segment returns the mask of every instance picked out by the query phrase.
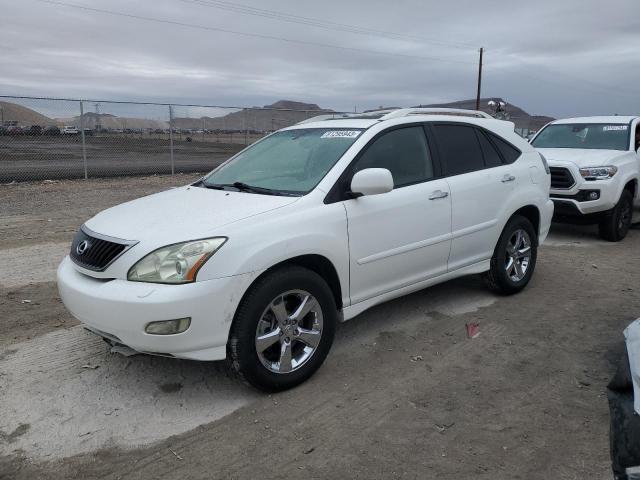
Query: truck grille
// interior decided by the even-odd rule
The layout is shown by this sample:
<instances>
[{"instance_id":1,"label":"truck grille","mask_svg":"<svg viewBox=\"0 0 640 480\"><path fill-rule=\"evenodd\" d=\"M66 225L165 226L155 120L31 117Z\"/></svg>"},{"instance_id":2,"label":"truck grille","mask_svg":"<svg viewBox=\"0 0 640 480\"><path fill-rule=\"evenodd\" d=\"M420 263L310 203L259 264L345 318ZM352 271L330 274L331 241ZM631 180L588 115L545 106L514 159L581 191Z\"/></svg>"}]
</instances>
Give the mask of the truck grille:
<instances>
[{"instance_id":1,"label":"truck grille","mask_svg":"<svg viewBox=\"0 0 640 480\"><path fill-rule=\"evenodd\" d=\"M576 183L571 173L567 168L561 167L550 167L551 177L551 189L569 189Z\"/></svg>"},{"instance_id":2,"label":"truck grille","mask_svg":"<svg viewBox=\"0 0 640 480\"><path fill-rule=\"evenodd\" d=\"M76 234L73 239L70 251L70 257L75 263L84 268L95 271L103 271L130 247L137 243L125 240L113 239L108 239L104 236L96 234L83 226Z\"/></svg>"}]
</instances>

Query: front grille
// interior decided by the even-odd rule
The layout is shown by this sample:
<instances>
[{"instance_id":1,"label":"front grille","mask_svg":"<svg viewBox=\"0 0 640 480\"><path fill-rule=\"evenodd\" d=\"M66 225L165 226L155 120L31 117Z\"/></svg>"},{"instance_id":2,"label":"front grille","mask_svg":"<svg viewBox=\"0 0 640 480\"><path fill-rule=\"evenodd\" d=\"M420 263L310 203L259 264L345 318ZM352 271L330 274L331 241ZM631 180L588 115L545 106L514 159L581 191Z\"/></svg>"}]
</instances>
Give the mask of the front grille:
<instances>
[{"instance_id":1,"label":"front grille","mask_svg":"<svg viewBox=\"0 0 640 480\"><path fill-rule=\"evenodd\" d=\"M567 168L561 167L550 167L551 177L551 189L569 189L576 183L571 173Z\"/></svg>"},{"instance_id":2,"label":"front grille","mask_svg":"<svg viewBox=\"0 0 640 480\"><path fill-rule=\"evenodd\" d=\"M84 268L95 271L103 271L118 257L126 250L135 243L123 240L112 239L108 240L104 237L90 231L83 226L76 234L71 245L70 256L74 262Z\"/></svg>"}]
</instances>

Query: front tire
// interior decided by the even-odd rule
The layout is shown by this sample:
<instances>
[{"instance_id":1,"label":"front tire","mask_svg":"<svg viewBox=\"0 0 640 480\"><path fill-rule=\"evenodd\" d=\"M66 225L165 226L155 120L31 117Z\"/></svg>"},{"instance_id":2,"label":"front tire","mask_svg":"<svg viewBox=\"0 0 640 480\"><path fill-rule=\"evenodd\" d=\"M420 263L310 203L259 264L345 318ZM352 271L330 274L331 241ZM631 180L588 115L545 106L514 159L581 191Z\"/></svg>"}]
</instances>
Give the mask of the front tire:
<instances>
[{"instance_id":1,"label":"front tire","mask_svg":"<svg viewBox=\"0 0 640 480\"><path fill-rule=\"evenodd\" d=\"M612 242L617 242L625 238L631 225L633 210L633 195L627 190L623 190L620 199L616 205L605 217L599 224L599 235L605 240Z\"/></svg>"},{"instance_id":2,"label":"front tire","mask_svg":"<svg viewBox=\"0 0 640 480\"><path fill-rule=\"evenodd\" d=\"M538 238L532 223L525 217L516 214L507 223L496 245L491 262L490 270L484 274L484 279L491 290L504 295L509 295L517 293L526 287L532 276L535 268L537 256Z\"/></svg>"},{"instance_id":3,"label":"front tire","mask_svg":"<svg viewBox=\"0 0 640 480\"><path fill-rule=\"evenodd\" d=\"M333 342L337 320L336 302L329 287L322 277L310 270L297 266L288 266L268 273L252 286L239 305L231 330L227 350L233 368L244 381L259 389L272 392L293 388L311 377L324 361Z\"/></svg>"}]
</instances>

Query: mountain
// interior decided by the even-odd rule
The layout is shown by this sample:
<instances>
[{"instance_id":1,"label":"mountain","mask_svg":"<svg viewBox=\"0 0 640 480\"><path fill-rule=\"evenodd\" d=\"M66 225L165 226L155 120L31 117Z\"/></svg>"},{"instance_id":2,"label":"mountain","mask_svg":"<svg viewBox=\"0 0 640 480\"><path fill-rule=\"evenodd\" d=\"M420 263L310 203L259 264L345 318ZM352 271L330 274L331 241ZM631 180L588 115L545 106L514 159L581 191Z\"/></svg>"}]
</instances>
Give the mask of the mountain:
<instances>
[{"instance_id":1,"label":"mountain","mask_svg":"<svg viewBox=\"0 0 640 480\"><path fill-rule=\"evenodd\" d=\"M287 100L281 100L272 104L261 107L255 107L234 112L221 117L208 117L192 118L178 117L174 118L174 128L195 129L229 130L242 131L246 129L254 131L271 131L289 126L316 115L333 112L333 110L321 108L317 105Z\"/></svg>"},{"instance_id":2,"label":"mountain","mask_svg":"<svg viewBox=\"0 0 640 480\"><path fill-rule=\"evenodd\" d=\"M490 114L494 113L487 104L491 99L497 102L502 101L506 103L505 111L510 115L509 120L515 123L516 128L520 128L532 130L538 130L547 123L555 119L551 117L538 115L531 115L519 107L500 98L481 98L480 103L480 110ZM469 100L464 100L447 103L423 105L417 107L442 108L454 108L475 110L476 102L474 98Z\"/></svg>"},{"instance_id":3,"label":"mountain","mask_svg":"<svg viewBox=\"0 0 640 480\"><path fill-rule=\"evenodd\" d=\"M16 122L20 126L25 126L38 125L42 126L55 125L55 121L27 107L13 103L2 101L0 101L0 125L4 123Z\"/></svg>"}]
</instances>

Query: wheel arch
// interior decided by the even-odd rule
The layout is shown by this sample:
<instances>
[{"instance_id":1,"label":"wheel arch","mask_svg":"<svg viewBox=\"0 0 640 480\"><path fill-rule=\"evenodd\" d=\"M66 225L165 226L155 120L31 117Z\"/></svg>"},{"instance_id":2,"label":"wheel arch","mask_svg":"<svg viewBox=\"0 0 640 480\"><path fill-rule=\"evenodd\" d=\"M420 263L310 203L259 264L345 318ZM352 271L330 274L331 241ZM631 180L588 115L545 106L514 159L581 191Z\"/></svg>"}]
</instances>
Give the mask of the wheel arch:
<instances>
[{"instance_id":1,"label":"wheel arch","mask_svg":"<svg viewBox=\"0 0 640 480\"><path fill-rule=\"evenodd\" d=\"M637 198L638 192L638 178L634 178L627 181L624 186L623 189L629 191L634 199Z\"/></svg>"},{"instance_id":2,"label":"wheel arch","mask_svg":"<svg viewBox=\"0 0 640 480\"><path fill-rule=\"evenodd\" d=\"M333 295L337 310L343 309L342 288L340 278L334 265L327 257L319 254L303 254L283 260L270 266L254 279L245 292L244 297L258 281L275 270L287 266L297 265L312 271L316 273L323 278L329 287Z\"/></svg>"},{"instance_id":3,"label":"wheel arch","mask_svg":"<svg viewBox=\"0 0 640 480\"><path fill-rule=\"evenodd\" d=\"M541 216L540 211L538 207L534 205L527 205L520 208L513 213L509 218L509 220L515 216L518 215L522 216L528 219L533 225L535 230L538 237L540 236L540 226Z\"/></svg>"}]
</instances>

